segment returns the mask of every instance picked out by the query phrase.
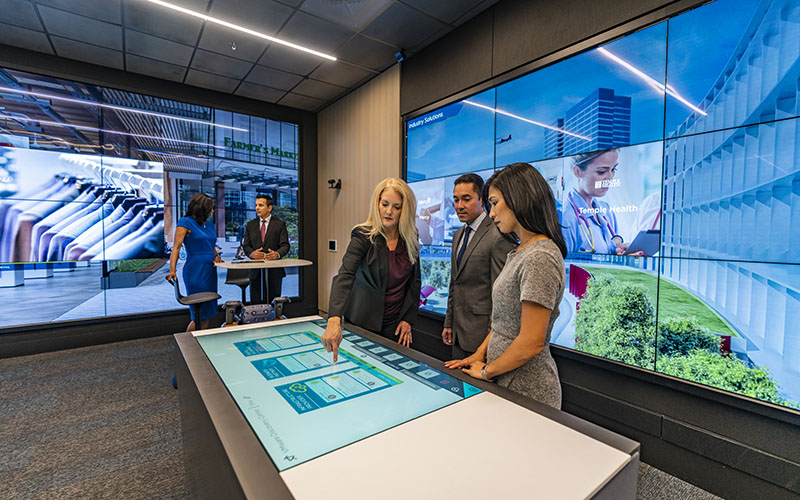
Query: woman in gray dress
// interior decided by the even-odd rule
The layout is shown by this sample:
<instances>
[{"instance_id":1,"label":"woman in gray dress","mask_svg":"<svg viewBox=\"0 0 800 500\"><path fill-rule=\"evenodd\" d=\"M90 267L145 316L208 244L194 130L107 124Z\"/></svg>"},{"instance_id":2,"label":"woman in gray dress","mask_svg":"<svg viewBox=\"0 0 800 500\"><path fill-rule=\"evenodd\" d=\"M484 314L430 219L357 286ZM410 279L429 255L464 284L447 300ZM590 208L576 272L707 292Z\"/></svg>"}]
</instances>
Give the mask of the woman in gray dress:
<instances>
[{"instance_id":1,"label":"woman in gray dress","mask_svg":"<svg viewBox=\"0 0 800 500\"><path fill-rule=\"evenodd\" d=\"M464 359L449 361L444 365L451 369L459 369L473 377L495 382L518 393L559 409L561 405L561 388L557 368L549 348L551 330L557 317L565 286L564 259L567 255L566 246L560 229L554 197L546 181L534 167L523 163L516 163L507 166L493 175L486 183L491 210L489 215L502 233L515 233L521 243L508 254L507 262L493 285L492 302L491 331L474 355Z\"/></svg>"}]
</instances>

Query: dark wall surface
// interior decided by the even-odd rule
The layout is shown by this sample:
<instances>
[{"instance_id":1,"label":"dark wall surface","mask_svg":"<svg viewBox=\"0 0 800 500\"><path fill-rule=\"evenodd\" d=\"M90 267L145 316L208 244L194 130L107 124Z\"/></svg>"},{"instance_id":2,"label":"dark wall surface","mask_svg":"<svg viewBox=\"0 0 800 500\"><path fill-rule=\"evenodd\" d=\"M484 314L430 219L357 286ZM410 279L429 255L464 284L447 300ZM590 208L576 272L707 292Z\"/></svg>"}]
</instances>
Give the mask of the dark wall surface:
<instances>
[{"instance_id":1,"label":"dark wall surface","mask_svg":"<svg viewBox=\"0 0 800 500\"><path fill-rule=\"evenodd\" d=\"M317 120L315 113L127 72L8 46L0 44L0 66L170 99L283 121L299 123L300 154L298 204L301 245L299 257L315 261L317 253ZM164 316L157 314L133 315L103 318L79 323L84 326L76 326L75 322L35 324L4 329L0 324L0 357L28 354L114 341L115 337L108 332L120 332L118 340L170 334L184 330L187 309L176 303L164 304L164 309L175 308L179 310ZM317 265L300 268L300 300L286 306L285 314L292 316L317 314ZM153 317L181 318L164 321L152 320ZM131 331L129 324L140 324L141 330ZM218 324L225 318L219 316L213 321ZM37 320L31 317L31 324Z\"/></svg>"},{"instance_id":2,"label":"dark wall surface","mask_svg":"<svg viewBox=\"0 0 800 500\"><path fill-rule=\"evenodd\" d=\"M800 413L688 382L555 346L551 349L559 367L563 391L563 409L642 443L642 460L727 499L778 498L800 498ZM504 0L402 63L401 90L401 115L416 115L483 90L703 3L696 1L632 0L605 1L589 0ZM442 321L426 314L415 325L414 347L444 360L450 356L441 339Z\"/></svg>"}]
</instances>

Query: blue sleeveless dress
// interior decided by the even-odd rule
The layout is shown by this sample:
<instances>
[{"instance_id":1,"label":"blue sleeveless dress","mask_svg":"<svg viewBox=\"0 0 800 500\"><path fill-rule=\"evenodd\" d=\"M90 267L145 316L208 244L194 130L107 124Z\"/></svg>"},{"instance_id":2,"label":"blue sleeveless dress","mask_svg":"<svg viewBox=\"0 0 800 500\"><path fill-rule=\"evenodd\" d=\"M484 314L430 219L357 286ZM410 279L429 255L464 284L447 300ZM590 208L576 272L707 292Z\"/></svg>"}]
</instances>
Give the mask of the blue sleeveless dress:
<instances>
[{"instance_id":1,"label":"blue sleeveless dress","mask_svg":"<svg viewBox=\"0 0 800 500\"><path fill-rule=\"evenodd\" d=\"M202 292L217 292L217 273L214 265L216 236L215 224L211 222L201 225L193 217L183 217L178 220L177 226L185 228L190 231L185 238L183 243L186 249L187 258L183 268L182 274L187 295ZM200 311L201 321L213 318L218 313L218 305L216 300L201 304ZM193 308L189 308L192 321L196 321Z\"/></svg>"}]
</instances>

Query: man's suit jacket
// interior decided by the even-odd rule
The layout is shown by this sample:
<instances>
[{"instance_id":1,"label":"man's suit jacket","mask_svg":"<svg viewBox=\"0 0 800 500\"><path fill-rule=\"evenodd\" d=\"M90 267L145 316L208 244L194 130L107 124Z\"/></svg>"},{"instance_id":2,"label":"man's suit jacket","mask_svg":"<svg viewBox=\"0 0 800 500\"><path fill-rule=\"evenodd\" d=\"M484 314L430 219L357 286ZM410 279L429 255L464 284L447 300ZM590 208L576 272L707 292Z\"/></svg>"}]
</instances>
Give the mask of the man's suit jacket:
<instances>
[{"instance_id":1,"label":"man's suit jacket","mask_svg":"<svg viewBox=\"0 0 800 500\"><path fill-rule=\"evenodd\" d=\"M507 254L516 246L500 233L490 217L486 216L476 231L470 237L467 247L462 257L461 266L457 267L457 256L459 248L453 247L451 253L451 271L447 311L444 326L453 330L453 338L463 350L475 352L489 332L492 307L492 285L505 264ZM466 225L458 229L453 238L453 243L459 247Z\"/></svg>"},{"instance_id":2,"label":"man's suit jacket","mask_svg":"<svg viewBox=\"0 0 800 500\"><path fill-rule=\"evenodd\" d=\"M289 251L290 247L287 228L283 221L272 215L268 224L264 240L261 239L260 218L253 219L247 223L242 245L242 248L248 258L253 251L263 248L264 253L269 249L276 251L282 259ZM282 278L286 275L284 268L277 268L268 270L268 280L273 277Z\"/></svg>"},{"instance_id":3,"label":"man's suit jacket","mask_svg":"<svg viewBox=\"0 0 800 500\"><path fill-rule=\"evenodd\" d=\"M332 283L328 311L328 316L339 316L358 326L377 332L381 330L383 319L385 294L389 276L389 252L384 237L378 234L372 243L360 228L356 226L351 233L351 238L340 268ZM416 319L419 303L421 283L419 257L417 256L410 279L407 284L405 297L399 318L413 325Z\"/></svg>"}]
</instances>

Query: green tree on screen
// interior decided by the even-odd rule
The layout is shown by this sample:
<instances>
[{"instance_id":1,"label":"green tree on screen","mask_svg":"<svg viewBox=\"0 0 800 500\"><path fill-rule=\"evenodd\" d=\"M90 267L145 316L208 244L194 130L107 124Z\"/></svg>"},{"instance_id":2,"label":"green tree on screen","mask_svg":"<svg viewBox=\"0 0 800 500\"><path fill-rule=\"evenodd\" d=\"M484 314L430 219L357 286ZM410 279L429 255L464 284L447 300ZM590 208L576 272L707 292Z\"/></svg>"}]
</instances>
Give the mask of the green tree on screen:
<instances>
[{"instance_id":1,"label":"green tree on screen","mask_svg":"<svg viewBox=\"0 0 800 500\"><path fill-rule=\"evenodd\" d=\"M778 385L772 378L767 368L757 367L750 367L743 361L733 356L724 356L705 350L696 350L685 355L660 357L657 363L657 371L680 378L704 384L776 404L797 408L797 403L785 399L778 393Z\"/></svg>"},{"instance_id":2,"label":"green tree on screen","mask_svg":"<svg viewBox=\"0 0 800 500\"><path fill-rule=\"evenodd\" d=\"M686 318L671 318L663 321L659 321L657 343L659 356L665 356L686 355L695 350L701 350L719 354L720 338L702 331L695 317Z\"/></svg>"},{"instance_id":3,"label":"green tree on screen","mask_svg":"<svg viewBox=\"0 0 800 500\"><path fill-rule=\"evenodd\" d=\"M577 349L599 356L633 365L652 369L654 358L654 339L655 335L654 322L655 311L646 294L644 287L624 282L618 282L606 276L590 280L586 294L580 303L575 322L575 344Z\"/></svg>"},{"instance_id":4,"label":"green tree on screen","mask_svg":"<svg viewBox=\"0 0 800 500\"><path fill-rule=\"evenodd\" d=\"M658 322L658 336L655 335L655 312L643 285L618 280L606 275L601 275L590 280L586 295L581 299L575 322L575 343L576 349L599 356L663 373L773 403L796 408L798 403L784 399L779 392L779 387L766 368L752 367L734 356L721 354L719 350L720 338L701 329L695 317L668 318Z\"/></svg>"},{"instance_id":5,"label":"green tree on screen","mask_svg":"<svg viewBox=\"0 0 800 500\"><path fill-rule=\"evenodd\" d=\"M422 284L431 286L439 290L445 290L449 287L450 271L450 262L445 260L432 260L422 259L421 264Z\"/></svg>"}]
</instances>

